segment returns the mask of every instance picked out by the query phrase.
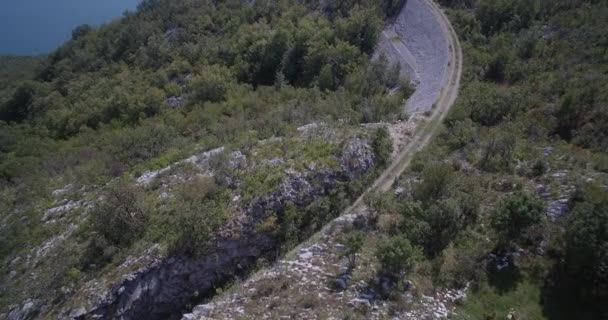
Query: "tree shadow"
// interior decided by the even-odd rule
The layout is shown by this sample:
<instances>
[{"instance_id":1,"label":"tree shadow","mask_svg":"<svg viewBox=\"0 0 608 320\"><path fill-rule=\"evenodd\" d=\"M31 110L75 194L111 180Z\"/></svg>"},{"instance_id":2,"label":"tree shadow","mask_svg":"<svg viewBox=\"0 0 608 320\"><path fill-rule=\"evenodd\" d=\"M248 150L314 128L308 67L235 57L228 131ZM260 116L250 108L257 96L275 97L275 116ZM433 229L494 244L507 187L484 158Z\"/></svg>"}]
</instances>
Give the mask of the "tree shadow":
<instances>
[{"instance_id":1,"label":"tree shadow","mask_svg":"<svg viewBox=\"0 0 608 320\"><path fill-rule=\"evenodd\" d=\"M541 299L541 304L543 308L543 314L550 320L568 320L572 319L585 320L608 319L608 309L604 302L581 298L579 293L580 291L575 279L572 279L557 265L550 273L545 280L542 290Z\"/></svg>"},{"instance_id":2,"label":"tree shadow","mask_svg":"<svg viewBox=\"0 0 608 320\"><path fill-rule=\"evenodd\" d=\"M493 270L488 273L488 281L489 285L493 287L497 290L499 294L504 294L517 288L522 279L522 275L519 269L515 266L511 265L501 270Z\"/></svg>"},{"instance_id":3,"label":"tree shadow","mask_svg":"<svg viewBox=\"0 0 608 320\"><path fill-rule=\"evenodd\" d=\"M514 258L512 254L504 254L496 255L492 254L487 264L487 271L488 283L497 290L500 295L516 289L518 285L522 280L523 276L520 270L515 263Z\"/></svg>"}]
</instances>

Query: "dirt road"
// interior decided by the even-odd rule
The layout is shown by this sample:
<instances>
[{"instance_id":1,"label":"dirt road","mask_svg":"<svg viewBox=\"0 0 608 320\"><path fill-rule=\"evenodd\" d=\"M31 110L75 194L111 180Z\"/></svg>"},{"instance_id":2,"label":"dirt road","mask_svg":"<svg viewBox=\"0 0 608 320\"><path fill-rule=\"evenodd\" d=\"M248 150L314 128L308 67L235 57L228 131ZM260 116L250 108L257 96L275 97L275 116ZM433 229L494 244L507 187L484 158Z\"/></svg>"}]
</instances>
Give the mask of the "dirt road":
<instances>
[{"instance_id":1,"label":"dirt road","mask_svg":"<svg viewBox=\"0 0 608 320\"><path fill-rule=\"evenodd\" d=\"M449 41L449 61L447 67L447 80L441 90L430 117L423 123L419 127L410 141L398 155L391 165L380 175L368 190L355 201L350 207L345 210L345 214L353 213L363 205L363 198L368 194L372 192L383 191L388 191L394 182L409 165L414 155L428 144L436 132L442 120L446 117L449 110L457 98L460 85L460 79L462 71L462 51L456 34L446 16L436 4L430 0L424 0L424 4L427 5L433 15L439 22L442 31L446 36ZM410 59L404 55L403 60Z\"/></svg>"},{"instance_id":2,"label":"dirt road","mask_svg":"<svg viewBox=\"0 0 608 320\"><path fill-rule=\"evenodd\" d=\"M460 45L456 35L447 18L439 8L432 0L412 0L421 2L429 9L431 14L439 23L440 29L448 40L449 62L447 66L447 76L436 100L435 105L429 118L420 125L411 140L398 155L393 162L367 190L364 194L357 199L340 217L326 225L323 229L287 254L284 260L279 261L273 268L258 271L242 284L243 288L255 288L256 282L272 281L269 277L298 269L300 265L310 265L305 260L302 264L302 258L309 259L312 254L306 248L323 246L320 240L322 235L330 233L330 228L351 215L365 209L363 199L367 193L381 191L388 192L394 182L409 165L414 155L428 144L437 131L442 121L457 98L459 89L462 69L462 54ZM229 295L219 295L206 304L195 307L192 313L184 315L182 320L205 319L209 316L219 316L229 318L243 315L245 304L249 301L253 301L249 291L242 291ZM309 278L310 274L305 273L302 281L312 285L314 281ZM304 254L297 254L303 250L307 252ZM412 58L404 56L403 59ZM318 267L308 266L313 269ZM286 302L289 297L284 297ZM392 41L397 40L393 37Z\"/></svg>"}]
</instances>

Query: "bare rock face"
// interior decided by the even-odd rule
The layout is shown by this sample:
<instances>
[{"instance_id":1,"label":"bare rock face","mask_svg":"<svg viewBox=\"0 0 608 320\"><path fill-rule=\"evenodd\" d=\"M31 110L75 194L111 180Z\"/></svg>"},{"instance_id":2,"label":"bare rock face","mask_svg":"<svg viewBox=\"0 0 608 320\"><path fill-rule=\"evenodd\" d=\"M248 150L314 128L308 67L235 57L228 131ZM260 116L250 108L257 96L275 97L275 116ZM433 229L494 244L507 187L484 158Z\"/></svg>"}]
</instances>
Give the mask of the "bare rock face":
<instances>
[{"instance_id":1,"label":"bare rock face","mask_svg":"<svg viewBox=\"0 0 608 320\"><path fill-rule=\"evenodd\" d=\"M13 307L6 316L6 320L22 320L31 319L37 315L41 310L42 304L40 300L26 299L21 305Z\"/></svg>"},{"instance_id":2,"label":"bare rock face","mask_svg":"<svg viewBox=\"0 0 608 320\"><path fill-rule=\"evenodd\" d=\"M337 160L340 166L337 170L313 170L299 171L287 168L285 180L271 193L255 200L243 209L244 217L240 217L239 232L224 233L218 229L218 235L209 245L202 255L193 257L185 254L176 254L169 258L155 261L147 266L125 277L106 294L99 294L86 306L78 306L63 312L62 317L74 319L162 319L182 315L184 306L214 294L216 288L237 275L246 274L258 258L266 256L271 259L278 244L274 236L258 230L256 224L268 217L269 212L282 212L289 202L301 208L307 206L317 198L327 193L337 182L354 180L375 167L375 155L368 141L358 138L347 142ZM239 152L234 152L230 158L235 166L242 165L247 158Z\"/></svg>"},{"instance_id":3,"label":"bare rock face","mask_svg":"<svg viewBox=\"0 0 608 320\"><path fill-rule=\"evenodd\" d=\"M242 274L261 256L273 249L275 245L274 239L262 234L248 233L237 239L224 239L216 240L211 246L206 255L196 258L185 255L175 256L129 276L126 280L113 288L111 294L85 315L81 314L77 319L84 319L88 317L106 319L161 319L182 314L182 307L195 300L200 299L199 295L208 295L214 288L235 275Z\"/></svg>"},{"instance_id":4,"label":"bare rock face","mask_svg":"<svg viewBox=\"0 0 608 320\"><path fill-rule=\"evenodd\" d=\"M342 172L349 181L360 176L372 168L375 164L375 155L373 149L366 140L360 139L353 139L346 144L340 157L340 161Z\"/></svg>"}]
</instances>

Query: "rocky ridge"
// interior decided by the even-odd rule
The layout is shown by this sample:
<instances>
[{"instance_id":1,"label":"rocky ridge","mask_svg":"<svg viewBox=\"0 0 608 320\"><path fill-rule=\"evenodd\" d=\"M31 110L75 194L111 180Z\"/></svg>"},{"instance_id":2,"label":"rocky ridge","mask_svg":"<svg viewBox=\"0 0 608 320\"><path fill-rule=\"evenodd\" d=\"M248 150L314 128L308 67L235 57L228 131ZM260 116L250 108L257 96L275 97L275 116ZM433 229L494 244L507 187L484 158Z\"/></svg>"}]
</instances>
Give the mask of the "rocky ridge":
<instances>
[{"instance_id":1,"label":"rocky ridge","mask_svg":"<svg viewBox=\"0 0 608 320\"><path fill-rule=\"evenodd\" d=\"M337 182L351 181L375 168L375 155L367 140L356 137L346 142L336 160L340 164L337 170L313 170L301 171L290 168L286 169L284 181L270 194L256 199L241 209L218 235L209 245L204 254L194 257L184 254L173 255L167 258L151 253L146 256L136 258L143 267L123 276L117 284L108 286L95 280L85 286L74 295L88 298L84 302L70 303L60 311L63 318L101 318L134 319L138 318L157 319L179 314L187 304L214 293L215 288L239 275L246 274L254 263L262 256L272 260L278 241L271 235L260 231L255 227L267 218L270 212L280 213L290 201L299 207L304 207L319 197L324 196ZM145 173L138 179L139 183L147 185L164 176L171 177L172 170L177 164L157 171ZM207 167L209 156L222 151L216 149L182 161L203 168ZM229 157L230 161L237 160L246 161L244 155L234 151Z\"/></svg>"}]
</instances>

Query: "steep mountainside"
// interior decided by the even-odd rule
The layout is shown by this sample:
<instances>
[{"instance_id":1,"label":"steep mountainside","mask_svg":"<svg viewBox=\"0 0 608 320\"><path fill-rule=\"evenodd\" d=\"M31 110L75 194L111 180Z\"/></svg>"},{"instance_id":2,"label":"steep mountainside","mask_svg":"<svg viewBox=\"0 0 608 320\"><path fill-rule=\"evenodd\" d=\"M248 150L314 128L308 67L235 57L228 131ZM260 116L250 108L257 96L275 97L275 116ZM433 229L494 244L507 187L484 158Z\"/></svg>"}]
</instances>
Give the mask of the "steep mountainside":
<instances>
[{"instance_id":1,"label":"steep mountainside","mask_svg":"<svg viewBox=\"0 0 608 320\"><path fill-rule=\"evenodd\" d=\"M121 19L98 28L83 25L73 30L72 39L47 57L0 57L0 319L251 319L288 317L298 319L608 319L608 64L608 2L604 0L342 0L311 1L279 0L146 0ZM460 41L455 36L437 6L441 5Z\"/></svg>"},{"instance_id":2,"label":"steep mountainside","mask_svg":"<svg viewBox=\"0 0 608 320\"><path fill-rule=\"evenodd\" d=\"M160 319L180 314L237 275L247 274L261 257L271 260L316 230L342 210L391 161L393 125L387 123L406 118L402 103L411 91L407 79L402 79L400 65L388 63L385 58L369 61L384 20L400 10L402 3L390 1L301 3L294 1L165 1L148 0L119 21L95 29L85 25L76 28L70 41L36 65L20 68L13 61L28 61L20 58L5 58L4 86L0 103L0 276L0 315L10 319L104 317ZM149 279L144 289L137 287L140 278Z\"/></svg>"}]
</instances>

